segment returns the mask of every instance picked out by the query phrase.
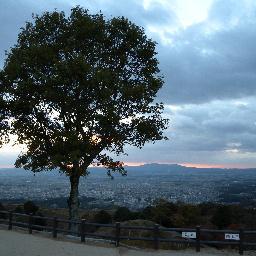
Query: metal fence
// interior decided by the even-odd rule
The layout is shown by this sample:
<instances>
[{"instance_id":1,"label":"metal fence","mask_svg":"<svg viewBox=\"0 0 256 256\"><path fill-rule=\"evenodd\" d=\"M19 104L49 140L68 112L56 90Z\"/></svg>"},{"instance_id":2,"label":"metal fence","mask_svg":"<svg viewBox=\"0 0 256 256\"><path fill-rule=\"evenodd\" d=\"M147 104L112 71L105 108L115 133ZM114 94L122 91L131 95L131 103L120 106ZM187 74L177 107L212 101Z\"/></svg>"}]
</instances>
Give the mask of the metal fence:
<instances>
[{"instance_id":1,"label":"metal fence","mask_svg":"<svg viewBox=\"0 0 256 256\"><path fill-rule=\"evenodd\" d=\"M32 234L33 230L44 231L48 231L52 232L52 237L57 239L58 233L70 234L75 235L80 237L82 243L87 238L98 238L110 240L114 242L115 246L119 246L120 241L126 240L131 241L135 240L140 241L147 241L151 243L156 250L159 249L161 243L166 243L185 244L195 247L196 252L200 252L202 245L229 246L233 246L238 249L239 254L243 254L246 249L251 249L256 247L256 231L252 230L246 230L242 229L236 230L227 230L205 229L198 226L195 228L164 228L156 224L152 227L140 226L128 226L122 225L118 222L114 224L103 224L87 222L86 220L70 220L54 217L46 217L26 214L9 211L0 211L0 222L8 226L8 230L12 230L13 226L27 228L29 234ZM150 237L142 237L127 235L126 236L122 235L122 230L146 230L151 232L152 236ZM101 234L90 231L90 227L98 228L101 227L109 228L113 231L109 234ZM164 238L160 236L160 233L176 232L180 236L173 238ZM210 240L204 237L207 234L218 234L221 240ZM69 231L69 224L77 225L77 231Z\"/></svg>"}]
</instances>

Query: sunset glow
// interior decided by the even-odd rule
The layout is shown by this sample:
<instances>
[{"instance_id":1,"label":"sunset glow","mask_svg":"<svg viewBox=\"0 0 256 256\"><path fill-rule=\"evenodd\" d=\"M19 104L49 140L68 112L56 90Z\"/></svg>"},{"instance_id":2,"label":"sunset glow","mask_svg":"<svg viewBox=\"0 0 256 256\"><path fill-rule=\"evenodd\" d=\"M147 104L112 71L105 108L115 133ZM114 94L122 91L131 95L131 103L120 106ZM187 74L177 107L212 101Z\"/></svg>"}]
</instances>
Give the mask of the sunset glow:
<instances>
[{"instance_id":1,"label":"sunset glow","mask_svg":"<svg viewBox=\"0 0 256 256\"><path fill-rule=\"evenodd\" d=\"M140 166L146 164L145 162L124 162L124 166Z\"/></svg>"},{"instance_id":2,"label":"sunset glow","mask_svg":"<svg viewBox=\"0 0 256 256\"><path fill-rule=\"evenodd\" d=\"M190 163L181 163L180 165L187 167L203 168L231 168L223 165L216 165L206 164Z\"/></svg>"},{"instance_id":3,"label":"sunset glow","mask_svg":"<svg viewBox=\"0 0 256 256\"><path fill-rule=\"evenodd\" d=\"M250 166L248 166L240 164L210 164L192 163L183 163L165 162L159 162L155 163L154 161L154 164L173 165L176 164L187 167L202 168L219 168L224 169L235 168L239 168L243 169L246 168L250 168ZM153 164L152 162L124 162L124 166L141 166L147 164Z\"/></svg>"},{"instance_id":4,"label":"sunset glow","mask_svg":"<svg viewBox=\"0 0 256 256\"><path fill-rule=\"evenodd\" d=\"M240 164L206 164L190 163L182 163L178 164L186 167L205 168L213 168L230 169L236 169L236 168L240 169L253 168L250 165L246 166L248 165Z\"/></svg>"}]
</instances>

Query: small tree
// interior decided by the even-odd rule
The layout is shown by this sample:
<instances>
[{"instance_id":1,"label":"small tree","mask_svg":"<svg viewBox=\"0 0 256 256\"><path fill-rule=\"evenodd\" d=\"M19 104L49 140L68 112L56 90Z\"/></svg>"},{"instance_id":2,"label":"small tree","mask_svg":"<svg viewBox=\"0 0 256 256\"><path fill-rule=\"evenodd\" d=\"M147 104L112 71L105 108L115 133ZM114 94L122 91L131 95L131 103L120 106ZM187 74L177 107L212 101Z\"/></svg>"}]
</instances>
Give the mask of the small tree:
<instances>
[{"instance_id":1,"label":"small tree","mask_svg":"<svg viewBox=\"0 0 256 256\"><path fill-rule=\"evenodd\" d=\"M222 206L218 206L218 209L217 207L216 211L212 217L211 222L215 225L220 229L222 229L228 226L232 223L232 214L231 210L229 206L221 205Z\"/></svg>"},{"instance_id":2,"label":"small tree","mask_svg":"<svg viewBox=\"0 0 256 256\"><path fill-rule=\"evenodd\" d=\"M107 19L101 14L92 15L80 7L72 9L69 18L62 12L47 12L40 16L34 16L34 23L28 22L19 34L17 43L8 54L2 74L2 79L8 90L7 98L12 115L11 133L17 135L19 143L26 144L27 150L19 155L15 165L36 172L58 168L69 177L71 186L70 194L68 202L71 220L78 218L78 192L79 178L88 174L88 166L92 163L106 167L108 175L116 171L126 175L122 162L113 160L108 152L118 155L124 152L124 144L133 145L140 148L147 142L164 139L163 131L167 126L167 120L162 117L163 104L153 102L157 92L163 85L163 80L159 75L158 62L156 58L155 43L146 37L144 30L122 17Z\"/></svg>"},{"instance_id":3,"label":"small tree","mask_svg":"<svg viewBox=\"0 0 256 256\"><path fill-rule=\"evenodd\" d=\"M108 212L104 210L101 210L97 212L94 216L93 220L95 223L106 224L111 223L112 221L112 217Z\"/></svg>"},{"instance_id":4,"label":"small tree","mask_svg":"<svg viewBox=\"0 0 256 256\"><path fill-rule=\"evenodd\" d=\"M32 201L26 201L23 206L24 208L24 212L27 214L34 214L38 211L39 207L35 205Z\"/></svg>"},{"instance_id":5,"label":"small tree","mask_svg":"<svg viewBox=\"0 0 256 256\"><path fill-rule=\"evenodd\" d=\"M0 211L5 211L5 208L1 202L0 203Z\"/></svg>"},{"instance_id":6,"label":"small tree","mask_svg":"<svg viewBox=\"0 0 256 256\"><path fill-rule=\"evenodd\" d=\"M131 211L126 207L118 207L116 211L115 212L113 217L115 221L121 222L123 221L130 220L132 216Z\"/></svg>"},{"instance_id":7,"label":"small tree","mask_svg":"<svg viewBox=\"0 0 256 256\"><path fill-rule=\"evenodd\" d=\"M0 201L0 211L5 211L6 211L6 210L2 203ZM2 213L0 212L0 219L5 219L6 218L6 214L4 213Z\"/></svg>"}]
</instances>

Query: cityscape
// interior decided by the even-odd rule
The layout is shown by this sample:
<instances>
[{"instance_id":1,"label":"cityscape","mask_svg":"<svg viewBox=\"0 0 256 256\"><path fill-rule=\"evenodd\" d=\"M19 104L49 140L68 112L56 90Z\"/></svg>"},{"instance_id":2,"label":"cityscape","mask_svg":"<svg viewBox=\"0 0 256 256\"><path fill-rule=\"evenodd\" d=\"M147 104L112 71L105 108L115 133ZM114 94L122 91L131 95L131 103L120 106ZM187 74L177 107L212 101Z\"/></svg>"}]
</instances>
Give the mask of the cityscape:
<instances>
[{"instance_id":1,"label":"cityscape","mask_svg":"<svg viewBox=\"0 0 256 256\"><path fill-rule=\"evenodd\" d=\"M115 174L113 179L109 178L103 168L90 168L90 174L86 177L81 177L79 190L80 195L81 208L111 208L117 206L124 206L134 210L141 209L153 204L158 199L165 199L172 202L180 202L196 204L207 202L223 203L230 204L241 204L247 206L256 206L256 169L209 169L191 168L175 165L148 164L136 167L126 167L127 171L127 176L123 176ZM0 201L16 203L30 200L35 201L48 207L58 208L67 207L66 200L69 194L70 188L68 177L55 171L51 172L34 173L21 169L0 169Z\"/></svg>"}]
</instances>

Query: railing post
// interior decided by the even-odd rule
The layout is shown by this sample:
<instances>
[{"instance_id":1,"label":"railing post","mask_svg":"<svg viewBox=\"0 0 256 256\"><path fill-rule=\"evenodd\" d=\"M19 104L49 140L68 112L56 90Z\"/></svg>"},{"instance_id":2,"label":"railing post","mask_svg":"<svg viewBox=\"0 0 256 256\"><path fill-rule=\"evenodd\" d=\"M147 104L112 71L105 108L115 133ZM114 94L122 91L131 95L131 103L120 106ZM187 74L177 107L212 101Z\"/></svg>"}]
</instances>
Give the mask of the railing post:
<instances>
[{"instance_id":1,"label":"railing post","mask_svg":"<svg viewBox=\"0 0 256 256\"><path fill-rule=\"evenodd\" d=\"M200 252L200 226L197 226L196 229L196 252Z\"/></svg>"},{"instance_id":2,"label":"railing post","mask_svg":"<svg viewBox=\"0 0 256 256\"><path fill-rule=\"evenodd\" d=\"M116 244L115 242L116 247L118 247L120 242L120 233L121 227L120 226L120 222L116 222L116 239L115 237L116 241Z\"/></svg>"},{"instance_id":3,"label":"railing post","mask_svg":"<svg viewBox=\"0 0 256 256\"><path fill-rule=\"evenodd\" d=\"M8 230L12 230L12 226L13 214L10 210L9 213L9 217Z\"/></svg>"},{"instance_id":4,"label":"railing post","mask_svg":"<svg viewBox=\"0 0 256 256\"><path fill-rule=\"evenodd\" d=\"M33 221L33 217L31 213L29 216L29 224L28 222L29 226L28 224L29 231L29 234L32 234L32 229Z\"/></svg>"},{"instance_id":5,"label":"railing post","mask_svg":"<svg viewBox=\"0 0 256 256\"><path fill-rule=\"evenodd\" d=\"M86 222L85 224L85 219L82 219L81 224L80 231L81 229L81 242L85 242L85 228Z\"/></svg>"},{"instance_id":6,"label":"railing post","mask_svg":"<svg viewBox=\"0 0 256 256\"><path fill-rule=\"evenodd\" d=\"M57 217L54 217L53 222L53 231L52 232L53 238L57 238L57 232L58 222Z\"/></svg>"},{"instance_id":7,"label":"railing post","mask_svg":"<svg viewBox=\"0 0 256 256\"><path fill-rule=\"evenodd\" d=\"M243 245L244 241L244 231L241 227L239 234L239 254L242 255L243 255L244 247Z\"/></svg>"},{"instance_id":8,"label":"railing post","mask_svg":"<svg viewBox=\"0 0 256 256\"><path fill-rule=\"evenodd\" d=\"M160 225L156 224L154 226L154 249L157 250L159 249L159 226Z\"/></svg>"}]
</instances>

